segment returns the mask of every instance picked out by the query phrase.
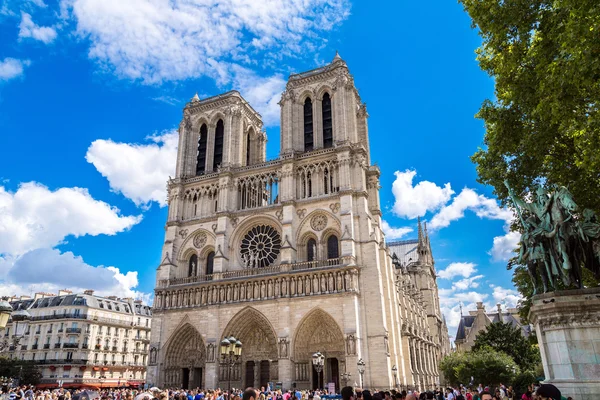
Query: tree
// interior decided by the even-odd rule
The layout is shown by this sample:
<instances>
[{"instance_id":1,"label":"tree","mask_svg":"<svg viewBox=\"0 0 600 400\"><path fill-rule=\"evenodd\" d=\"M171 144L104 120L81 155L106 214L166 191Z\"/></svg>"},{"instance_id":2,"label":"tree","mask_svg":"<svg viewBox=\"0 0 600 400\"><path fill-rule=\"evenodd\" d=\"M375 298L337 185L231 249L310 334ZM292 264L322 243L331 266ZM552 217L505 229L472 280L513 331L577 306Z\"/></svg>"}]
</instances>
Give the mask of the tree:
<instances>
[{"instance_id":1,"label":"tree","mask_svg":"<svg viewBox=\"0 0 600 400\"><path fill-rule=\"evenodd\" d=\"M600 3L596 0L460 0L482 38L482 45L476 52L480 67L495 79L495 100L486 100L477 115L485 124L484 148L479 149L472 157L477 166L479 183L492 185L498 198L506 205L508 193L503 182L506 178L517 193L525 194L535 183L554 184L568 186L579 206L600 212L600 110Z\"/></svg>"},{"instance_id":2,"label":"tree","mask_svg":"<svg viewBox=\"0 0 600 400\"><path fill-rule=\"evenodd\" d=\"M440 369L449 383L454 386L461 384L468 384L472 382L475 384L482 383L486 385L497 385L500 383L507 383L511 382L520 370L512 358L506 354L495 350L490 347L483 347L476 351L464 352L455 352L444 357L440 363Z\"/></svg>"},{"instance_id":3,"label":"tree","mask_svg":"<svg viewBox=\"0 0 600 400\"><path fill-rule=\"evenodd\" d=\"M0 358L0 376L15 378L19 379L21 384L30 384L34 385L39 383L42 377L42 374L37 365L33 362L7 358Z\"/></svg>"},{"instance_id":4,"label":"tree","mask_svg":"<svg viewBox=\"0 0 600 400\"><path fill-rule=\"evenodd\" d=\"M487 348L491 348L498 352L502 352L510 356L522 371L532 370L536 367L540 360L539 348L531 344L521 333L520 328L515 327L508 323L497 322L488 325L485 331L479 333L476 338L472 350L476 351Z\"/></svg>"}]
</instances>

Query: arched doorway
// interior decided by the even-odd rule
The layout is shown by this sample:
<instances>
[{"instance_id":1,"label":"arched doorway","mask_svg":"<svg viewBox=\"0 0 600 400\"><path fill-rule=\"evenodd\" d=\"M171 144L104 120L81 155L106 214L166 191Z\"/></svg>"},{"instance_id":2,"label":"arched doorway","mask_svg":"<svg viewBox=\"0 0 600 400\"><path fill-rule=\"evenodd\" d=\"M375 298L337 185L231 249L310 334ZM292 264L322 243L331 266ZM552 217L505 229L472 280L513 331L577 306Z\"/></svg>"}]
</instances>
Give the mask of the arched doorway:
<instances>
[{"instance_id":1,"label":"arched doorway","mask_svg":"<svg viewBox=\"0 0 600 400\"><path fill-rule=\"evenodd\" d=\"M222 338L233 336L242 341L242 354L240 360L230 371L226 364L220 364L219 381L220 387L227 387L231 378L231 387L266 387L268 382L275 382L278 378L278 355L276 334L267 318L259 311L251 307L247 307L236 314L230 321L222 334Z\"/></svg>"},{"instance_id":2,"label":"arched doorway","mask_svg":"<svg viewBox=\"0 0 600 400\"><path fill-rule=\"evenodd\" d=\"M164 384L165 387L180 387L186 389L201 387L203 388L206 356L206 347L201 335L191 324L187 323L175 331L172 337L169 341L165 355Z\"/></svg>"},{"instance_id":3,"label":"arched doorway","mask_svg":"<svg viewBox=\"0 0 600 400\"><path fill-rule=\"evenodd\" d=\"M320 309L315 309L305 316L298 326L294 339L294 347L295 379L301 388L325 388L329 382L335 383L336 390L340 390L340 376L345 370L345 355L344 336L340 328L331 315ZM317 352L321 352L325 357L324 369L318 374L312 363L312 355Z\"/></svg>"}]
</instances>

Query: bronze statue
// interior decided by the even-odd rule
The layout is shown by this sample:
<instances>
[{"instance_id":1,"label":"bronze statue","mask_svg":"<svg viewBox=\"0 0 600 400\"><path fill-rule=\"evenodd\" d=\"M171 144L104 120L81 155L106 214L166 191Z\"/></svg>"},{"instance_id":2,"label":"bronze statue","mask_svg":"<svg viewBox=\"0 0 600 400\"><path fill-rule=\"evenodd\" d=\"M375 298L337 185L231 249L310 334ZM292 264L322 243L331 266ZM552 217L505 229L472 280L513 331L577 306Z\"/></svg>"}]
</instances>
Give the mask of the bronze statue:
<instances>
[{"instance_id":1,"label":"bronze statue","mask_svg":"<svg viewBox=\"0 0 600 400\"><path fill-rule=\"evenodd\" d=\"M566 288L573 285L581 289L582 285L581 267L590 269L600 279L600 222L593 211L587 209L580 212L567 187L555 187L549 192L540 184L529 203L515 196L509 185L505 182L523 228L520 244L520 250L516 262L527 266L534 288L534 295L540 289L538 273L542 281L541 289L545 292L556 288L556 283L559 279Z\"/></svg>"}]
</instances>

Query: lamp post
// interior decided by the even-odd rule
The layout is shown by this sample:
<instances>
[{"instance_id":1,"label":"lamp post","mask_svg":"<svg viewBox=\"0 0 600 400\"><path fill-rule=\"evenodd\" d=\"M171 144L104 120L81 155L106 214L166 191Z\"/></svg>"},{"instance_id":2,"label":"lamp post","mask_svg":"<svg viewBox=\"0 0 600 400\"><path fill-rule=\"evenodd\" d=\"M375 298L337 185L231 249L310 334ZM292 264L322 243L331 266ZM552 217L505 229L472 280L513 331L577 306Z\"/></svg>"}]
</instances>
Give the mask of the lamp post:
<instances>
[{"instance_id":1,"label":"lamp post","mask_svg":"<svg viewBox=\"0 0 600 400\"><path fill-rule=\"evenodd\" d=\"M363 376L365 371L366 365L362 358L360 358L357 363L357 366L358 372L360 376L360 387L363 388Z\"/></svg>"},{"instance_id":2,"label":"lamp post","mask_svg":"<svg viewBox=\"0 0 600 400\"><path fill-rule=\"evenodd\" d=\"M100 383L100 391L102 391L103 383L106 378L104 375L100 375L98 379L99 379Z\"/></svg>"},{"instance_id":3,"label":"lamp post","mask_svg":"<svg viewBox=\"0 0 600 400\"><path fill-rule=\"evenodd\" d=\"M324 365L325 357L321 352L317 352L313 354L312 359L313 365L317 373L317 387L321 386L320 385L320 375L323 370Z\"/></svg>"},{"instance_id":4,"label":"lamp post","mask_svg":"<svg viewBox=\"0 0 600 400\"><path fill-rule=\"evenodd\" d=\"M231 336L222 340L220 346L220 352L223 363L228 366L228 381L229 391L231 391L231 381L232 369L235 364L240 358L242 350L242 343L237 339L233 336Z\"/></svg>"},{"instance_id":5,"label":"lamp post","mask_svg":"<svg viewBox=\"0 0 600 400\"><path fill-rule=\"evenodd\" d=\"M394 379L394 388L397 388L398 381L397 380L397 366L393 364L392 371Z\"/></svg>"}]
</instances>

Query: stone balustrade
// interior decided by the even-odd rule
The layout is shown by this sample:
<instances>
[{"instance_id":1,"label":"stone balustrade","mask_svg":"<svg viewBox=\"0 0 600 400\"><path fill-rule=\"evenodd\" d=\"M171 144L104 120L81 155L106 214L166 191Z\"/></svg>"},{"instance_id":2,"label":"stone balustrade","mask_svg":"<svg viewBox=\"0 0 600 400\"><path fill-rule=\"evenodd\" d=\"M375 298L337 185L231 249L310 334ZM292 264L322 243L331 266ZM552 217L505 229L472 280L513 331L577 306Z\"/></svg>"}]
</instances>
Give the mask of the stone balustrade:
<instances>
[{"instance_id":1,"label":"stone balustrade","mask_svg":"<svg viewBox=\"0 0 600 400\"><path fill-rule=\"evenodd\" d=\"M320 266L319 261L314 264L309 263L302 269L294 269L291 264L283 264L272 268L269 273L253 275L243 273L254 270L234 271L241 273L213 280L200 280L193 282L176 284L171 281L181 282L173 279L164 286L155 290L154 311L213 305L308 296L333 294L345 292L358 292L359 284L358 280L359 268L354 265L344 265Z\"/></svg>"}]
</instances>

